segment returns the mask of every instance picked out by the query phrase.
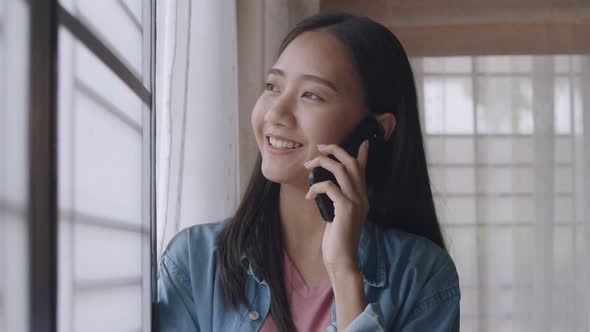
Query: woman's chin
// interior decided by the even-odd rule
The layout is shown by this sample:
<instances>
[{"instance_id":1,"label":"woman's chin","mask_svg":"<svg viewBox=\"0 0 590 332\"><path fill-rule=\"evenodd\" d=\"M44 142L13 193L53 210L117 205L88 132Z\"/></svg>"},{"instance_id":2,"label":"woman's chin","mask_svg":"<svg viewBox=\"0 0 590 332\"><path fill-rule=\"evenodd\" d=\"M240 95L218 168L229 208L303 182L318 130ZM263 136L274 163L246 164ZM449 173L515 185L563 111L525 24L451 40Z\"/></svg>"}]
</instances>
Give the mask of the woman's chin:
<instances>
[{"instance_id":1,"label":"woman's chin","mask_svg":"<svg viewBox=\"0 0 590 332\"><path fill-rule=\"evenodd\" d=\"M289 176L284 172L265 169L266 168L262 167L262 173L265 178L270 181L277 183L288 183L289 181Z\"/></svg>"},{"instance_id":2,"label":"woman's chin","mask_svg":"<svg viewBox=\"0 0 590 332\"><path fill-rule=\"evenodd\" d=\"M295 172L290 172L284 169L278 169L270 167L266 167L262 164L261 171L264 177L268 180L276 183L285 184L296 184L302 181L302 174L295 174Z\"/></svg>"}]
</instances>

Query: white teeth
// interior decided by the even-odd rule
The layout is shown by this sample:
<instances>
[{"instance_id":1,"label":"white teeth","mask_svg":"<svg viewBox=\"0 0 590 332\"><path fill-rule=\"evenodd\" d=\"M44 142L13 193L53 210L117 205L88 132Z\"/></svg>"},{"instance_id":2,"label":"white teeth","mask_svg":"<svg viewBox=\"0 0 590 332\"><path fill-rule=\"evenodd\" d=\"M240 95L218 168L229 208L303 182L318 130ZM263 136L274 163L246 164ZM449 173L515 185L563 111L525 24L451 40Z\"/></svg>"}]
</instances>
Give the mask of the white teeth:
<instances>
[{"instance_id":1,"label":"white teeth","mask_svg":"<svg viewBox=\"0 0 590 332\"><path fill-rule=\"evenodd\" d=\"M283 141L275 139L271 137L269 137L269 141L272 146L275 147L279 148L288 149L297 148L301 146L301 144L292 142Z\"/></svg>"}]
</instances>

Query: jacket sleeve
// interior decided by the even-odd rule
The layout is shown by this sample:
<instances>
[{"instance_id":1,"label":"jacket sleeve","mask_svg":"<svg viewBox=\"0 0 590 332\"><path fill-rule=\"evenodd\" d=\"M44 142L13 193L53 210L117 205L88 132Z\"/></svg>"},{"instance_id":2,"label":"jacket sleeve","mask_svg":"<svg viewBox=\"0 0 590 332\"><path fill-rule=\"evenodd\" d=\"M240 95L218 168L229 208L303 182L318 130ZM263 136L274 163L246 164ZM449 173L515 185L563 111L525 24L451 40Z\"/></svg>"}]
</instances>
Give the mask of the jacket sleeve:
<instances>
[{"instance_id":1,"label":"jacket sleeve","mask_svg":"<svg viewBox=\"0 0 590 332\"><path fill-rule=\"evenodd\" d=\"M358 316L345 328L343 332L380 332L385 331L385 326L381 309L378 303L369 303L363 312ZM338 332L334 321L327 328L324 332Z\"/></svg>"},{"instance_id":2,"label":"jacket sleeve","mask_svg":"<svg viewBox=\"0 0 590 332\"><path fill-rule=\"evenodd\" d=\"M381 332L386 331L382 311L378 303L369 303L366 307L364 311L347 326L344 330L344 332L358 332L362 331L371 332Z\"/></svg>"},{"instance_id":3,"label":"jacket sleeve","mask_svg":"<svg viewBox=\"0 0 590 332\"><path fill-rule=\"evenodd\" d=\"M169 256L164 253L161 260L160 269L158 277L158 292L156 326L156 332L181 331L200 331L198 322L193 310L194 302L191 294L189 278Z\"/></svg>"},{"instance_id":4,"label":"jacket sleeve","mask_svg":"<svg viewBox=\"0 0 590 332\"><path fill-rule=\"evenodd\" d=\"M393 323L393 327L388 327L386 319L392 319L383 315L382 308L376 303L369 303L365 309L344 331L349 332L372 331L377 332L386 331L419 332L423 331L442 332L459 332L460 302L460 292L458 276L454 264L450 261L430 277L428 282L422 290L418 300L407 313L403 315L401 320Z\"/></svg>"},{"instance_id":5,"label":"jacket sleeve","mask_svg":"<svg viewBox=\"0 0 590 332\"><path fill-rule=\"evenodd\" d=\"M406 321L399 331L406 332L421 331L444 332L459 332L460 296L458 287L454 287L443 291L422 302L414 309L413 313ZM384 320L384 316L378 303L370 303L361 314L346 327L345 332L382 332L389 331L386 326ZM326 331L336 331L336 329L332 324Z\"/></svg>"},{"instance_id":6,"label":"jacket sleeve","mask_svg":"<svg viewBox=\"0 0 590 332\"><path fill-rule=\"evenodd\" d=\"M415 331L458 332L460 324L459 322L460 314L460 296L459 287L456 286L440 292L419 304L403 326L401 331L406 332Z\"/></svg>"}]
</instances>

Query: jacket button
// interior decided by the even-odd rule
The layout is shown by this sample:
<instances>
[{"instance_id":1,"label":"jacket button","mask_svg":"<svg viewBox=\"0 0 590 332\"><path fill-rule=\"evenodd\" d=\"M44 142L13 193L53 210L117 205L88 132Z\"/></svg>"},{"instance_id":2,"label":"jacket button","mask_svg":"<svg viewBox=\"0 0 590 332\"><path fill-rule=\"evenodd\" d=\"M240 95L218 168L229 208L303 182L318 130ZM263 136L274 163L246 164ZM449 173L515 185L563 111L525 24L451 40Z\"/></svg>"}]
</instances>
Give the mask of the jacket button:
<instances>
[{"instance_id":1,"label":"jacket button","mask_svg":"<svg viewBox=\"0 0 590 332\"><path fill-rule=\"evenodd\" d=\"M254 310L249 312L249 318L252 320L257 320L259 317L259 313L256 311Z\"/></svg>"}]
</instances>

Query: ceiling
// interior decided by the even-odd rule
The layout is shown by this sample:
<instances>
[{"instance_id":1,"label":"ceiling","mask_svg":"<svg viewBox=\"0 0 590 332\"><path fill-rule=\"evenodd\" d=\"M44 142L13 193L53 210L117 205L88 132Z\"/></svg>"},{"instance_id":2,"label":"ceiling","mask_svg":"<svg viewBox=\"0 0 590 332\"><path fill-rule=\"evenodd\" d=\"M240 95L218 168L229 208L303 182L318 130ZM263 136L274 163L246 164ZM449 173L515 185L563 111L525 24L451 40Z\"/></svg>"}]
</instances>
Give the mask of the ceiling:
<instances>
[{"instance_id":1,"label":"ceiling","mask_svg":"<svg viewBox=\"0 0 590 332\"><path fill-rule=\"evenodd\" d=\"M590 0L584 0L365 0L319 0L319 11L346 11L361 16L367 16L378 21L391 29L403 43L409 55L466 55L489 54L590 54Z\"/></svg>"}]
</instances>

